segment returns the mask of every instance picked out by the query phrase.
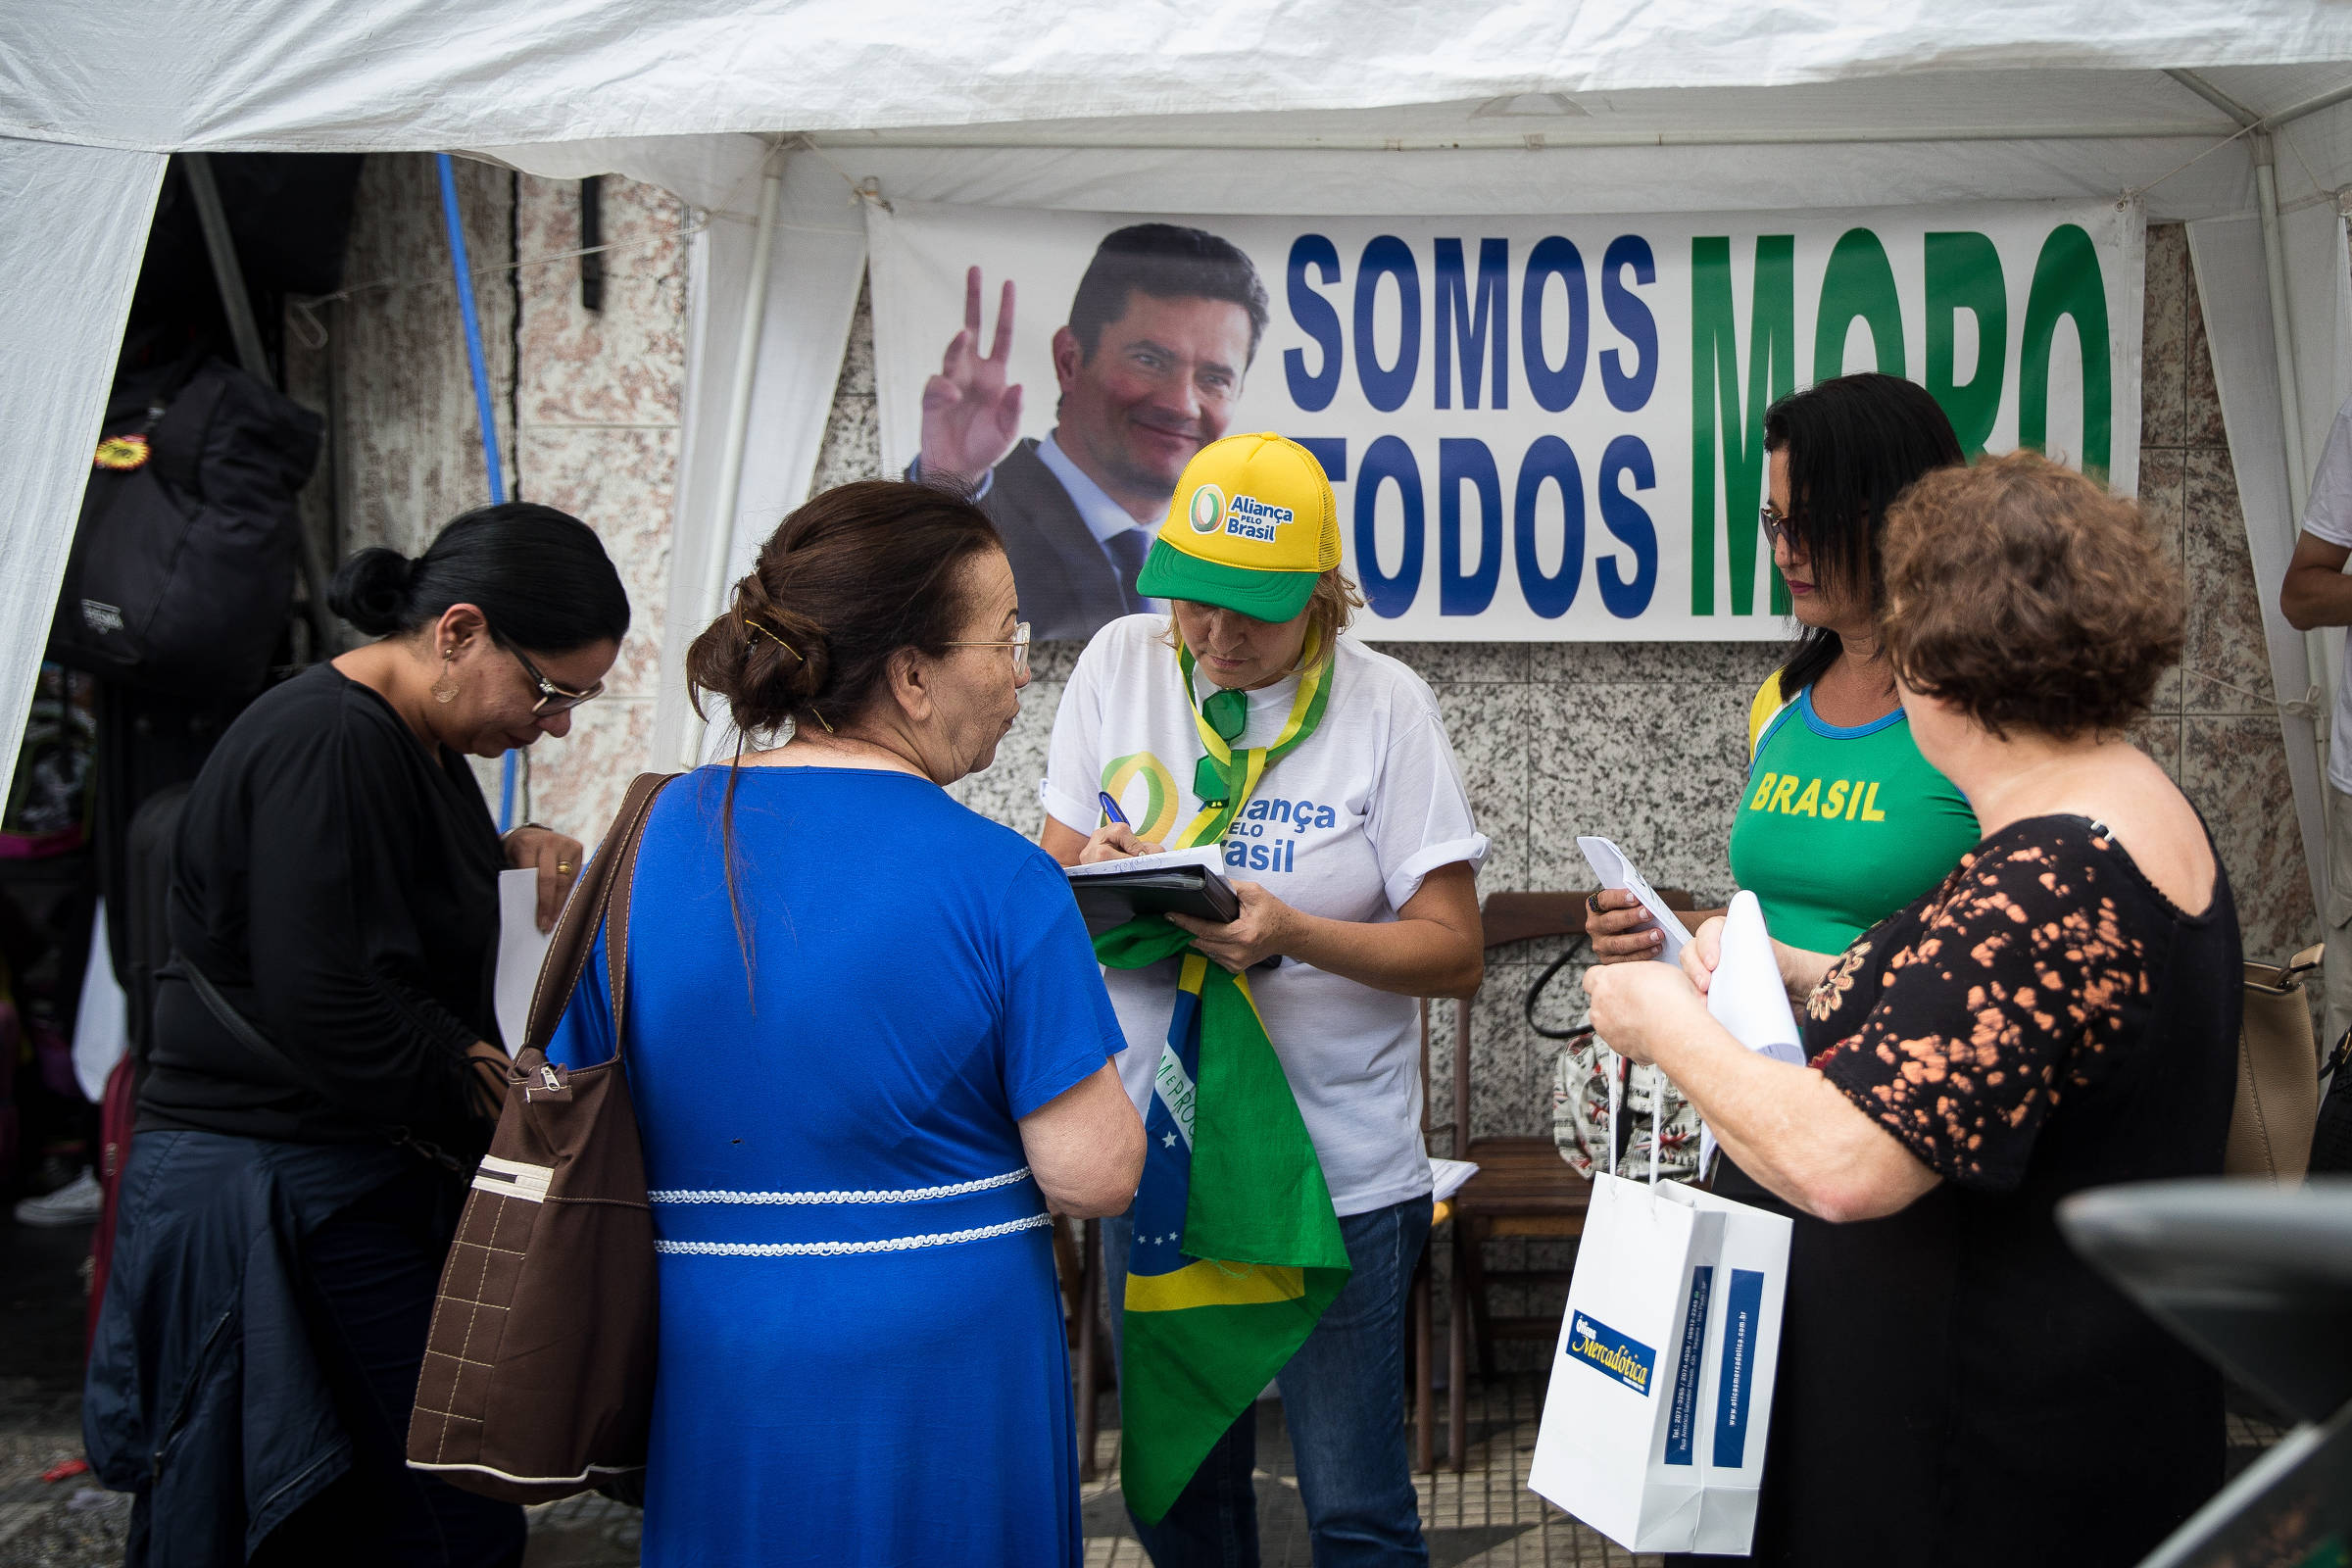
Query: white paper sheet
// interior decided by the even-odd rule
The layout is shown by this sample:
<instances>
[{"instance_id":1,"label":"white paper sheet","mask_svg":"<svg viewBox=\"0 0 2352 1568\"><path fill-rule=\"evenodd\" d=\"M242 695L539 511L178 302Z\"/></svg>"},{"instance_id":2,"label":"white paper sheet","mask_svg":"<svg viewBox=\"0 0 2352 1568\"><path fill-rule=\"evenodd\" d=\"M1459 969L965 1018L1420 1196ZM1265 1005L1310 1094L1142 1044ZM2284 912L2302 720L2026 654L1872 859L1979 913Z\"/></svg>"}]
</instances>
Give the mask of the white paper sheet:
<instances>
[{"instance_id":1,"label":"white paper sheet","mask_svg":"<svg viewBox=\"0 0 2352 1568\"><path fill-rule=\"evenodd\" d=\"M1476 1162L1441 1158L1430 1156L1429 1160L1433 1181L1433 1201L1443 1201L1460 1190L1480 1168Z\"/></svg>"},{"instance_id":2,"label":"white paper sheet","mask_svg":"<svg viewBox=\"0 0 2352 1568\"><path fill-rule=\"evenodd\" d=\"M538 872L537 868L506 869L499 876L500 935L495 991L496 1012L504 1044L512 1057L523 1043L532 994L552 933L541 933L536 922Z\"/></svg>"},{"instance_id":3,"label":"white paper sheet","mask_svg":"<svg viewBox=\"0 0 2352 1568\"><path fill-rule=\"evenodd\" d=\"M127 1048L127 999L113 970L106 922L106 906L100 899L93 919L93 933L75 1024L72 1053L76 1084L92 1104L103 1102L108 1078Z\"/></svg>"},{"instance_id":4,"label":"white paper sheet","mask_svg":"<svg viewBox=\"0 0 2352 1568\"><path fill-rule=\"evenodd\" d=\"M1673 910L1665 906L1627 856L1609 840L1598 836L1580 836L1577 842L1605 889L1631 890L1665 934L1666 940L1654 957L1660 961L1675 965L1691 935Z\"/></svg>"},{"instance_id":5,"label":"white paper sheet","mask_svg":"<svg viewBox=\"0 0 2352 1568\"><path fill-rule=\"evenodd\" d=\"M1223 860L1221 849L1214 844L1118 859L1113 859L1066 867L1067 873L1073 877L1158 870L1181 866L1201 866L1222 877Z\"/></svg>"},{"instance_id":6,"label":"white paper sheet","mask_svg":"<svg viewBox=\"0 0 2352 1568\"><path fill-rule=\"evenodd\" d=\"M1736 895L1727 913L1720 957L1711 979L1707 998L1710 1014L1748 1049L1795 1065L1804 1064L1802 1041L1756 895L1744 890ZM1717 1147L1711 1130L1702 1130L1699 1171L1707 1172Z\"/></svg>"}]
</instances>

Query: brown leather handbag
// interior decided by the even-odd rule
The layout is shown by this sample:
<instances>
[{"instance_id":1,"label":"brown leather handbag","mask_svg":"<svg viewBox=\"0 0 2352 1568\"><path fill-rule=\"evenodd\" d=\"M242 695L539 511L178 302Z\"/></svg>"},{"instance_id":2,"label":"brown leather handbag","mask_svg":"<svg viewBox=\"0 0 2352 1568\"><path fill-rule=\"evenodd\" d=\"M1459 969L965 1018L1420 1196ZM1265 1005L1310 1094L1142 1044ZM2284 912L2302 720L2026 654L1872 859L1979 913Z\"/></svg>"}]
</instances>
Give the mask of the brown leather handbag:
<instances>
[{"instance_id":1,"label":"brown leather handbag","mask_svg":"<svg viewBox=\"0 0 2352 1568\"><path fill-rule=\"evenodd\" d=\"M599 853L568 898L542 965L491 1149L476 1173L441 1281L409 1432L408 1464L471 1492L520 1503L550 1500L626 1480L645 1465L656 1349L656 1255L641 1144L620 1056L631 883L639 843L653 801L674 775L646 774L635 779ZM614 1053L611 1060L573 1070L547 1062L545 1050L583 973L600 927L608 932L607 964Z\"/></svg>"}]
</instances>

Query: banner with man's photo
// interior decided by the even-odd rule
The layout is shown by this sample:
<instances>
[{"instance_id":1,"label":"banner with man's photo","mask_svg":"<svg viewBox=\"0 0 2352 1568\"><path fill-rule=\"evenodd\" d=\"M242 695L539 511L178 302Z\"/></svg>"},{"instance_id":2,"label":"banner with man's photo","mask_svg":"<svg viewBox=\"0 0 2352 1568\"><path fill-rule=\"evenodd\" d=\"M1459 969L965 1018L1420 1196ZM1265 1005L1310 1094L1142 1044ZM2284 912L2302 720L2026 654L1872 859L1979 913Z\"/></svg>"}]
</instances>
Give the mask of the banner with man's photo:
<instances>
[{"instance_id":1,"label":"banner with man's photo","mask_svg":"<svg viewBox=\"0 0 2352 1568\"><path fill-rule=\"evenodd\" d=\"M1369 603L1356 627L1367 638L1429 640L1743 640L1785 636L1788 602L1759 518L1766 497L1765 411L1773 400L1822 378L1872 369L1919 381L1939 402L1969 455L2032 445L2136 492L2144 217L2111 201L1810 212L1560 218L1159 218L901 202L868 210L880 428L886 468L967 482L1004 534L1024 609L1040 637L1078 637L1143 607L1133 582L1187 459L1222 433L1274 430L1311 449L1335 483L1347 567Z\"/></svg>"}]
</instances>

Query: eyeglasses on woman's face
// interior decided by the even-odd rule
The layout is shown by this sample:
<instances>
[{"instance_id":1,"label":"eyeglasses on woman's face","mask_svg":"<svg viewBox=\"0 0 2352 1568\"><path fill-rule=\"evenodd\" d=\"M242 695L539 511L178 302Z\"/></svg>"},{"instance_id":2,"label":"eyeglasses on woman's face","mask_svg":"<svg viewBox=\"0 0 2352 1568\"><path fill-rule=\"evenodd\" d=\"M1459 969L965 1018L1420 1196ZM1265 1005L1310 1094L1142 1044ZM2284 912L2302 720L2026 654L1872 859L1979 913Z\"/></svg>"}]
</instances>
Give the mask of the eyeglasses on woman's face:
<instances>
[{"instance_id":1,"label":"eyeglasses on woman's face","mask_svg":"<svg viewBox=\"0 0 2352 1568\"><path fill-rule=\"evenodd\" d=\"M1760 510L1759 520L1771 548L1785 548L1792 561L1803 554L1803 548L1794 531L1793 519L1781 513L1775 505L1767 501Z\"/></svg>"},{"instance_id":2,"label":"eyeglasses on woman's face","mask_svg":"<svg viewBox=\"0 0 2352 1568\"><path fill-rule=\"evenodd\" d=\"M964 647L1008 648L1011 652L1012 670L1016 679L1026 675L1029 669L1029 658L1031 638L1031 624L1024 621L1016 624L1011 639L1005 639L949 642L943 646L955 648Z\"/></svg>"},{"instance_id":3,"label":"eyeglasses on woman's face","mask_svg":"<svg viewBox=\"0 0 2352 1568\"><path fill-rule=\"evenodd\" d=\"M502 640L500 644L520 665L536 694L531 713L537 718L544 718L572 710L602 694L605 684L600 680L583 689L575 690L556 683L539 670L522 652Z\"/></svg>"}]
</instances>

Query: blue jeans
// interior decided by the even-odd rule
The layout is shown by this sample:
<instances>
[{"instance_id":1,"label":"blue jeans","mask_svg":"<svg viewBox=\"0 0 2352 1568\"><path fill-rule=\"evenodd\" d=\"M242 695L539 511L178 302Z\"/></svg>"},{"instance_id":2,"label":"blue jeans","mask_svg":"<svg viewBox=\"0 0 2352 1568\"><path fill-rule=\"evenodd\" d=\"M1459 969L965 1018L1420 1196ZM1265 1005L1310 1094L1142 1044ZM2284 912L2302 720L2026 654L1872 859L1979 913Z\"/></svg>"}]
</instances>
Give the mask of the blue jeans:
<instances>
[{"instance_id":1,"label":"blue jeans","mask_svg":"<svg viewBox=\"0 0 2352 1568\"><path fill-rule=\"evenodd\" d=\"M1431 1200L1421 1198L1340 1220L1352 1270L1349 1280L1277 1379L1294 1452L1300 1496L1309 1521L1314 1568L1427 1564L1407 1448L1404 1418L1404 1326L1411 1276L1428 1238ZM1213 1447L1166 1516L1155 1527L1133 1521L1137 1535L1156 1568L1255 1568L1259 1560L1254 1491L1255 1411L1247 1409ZM1123 1216L1103 1222L1105 1280L1115 1342L1119 1343L1133 1221Z\"/></svg>"}]
</instances>

